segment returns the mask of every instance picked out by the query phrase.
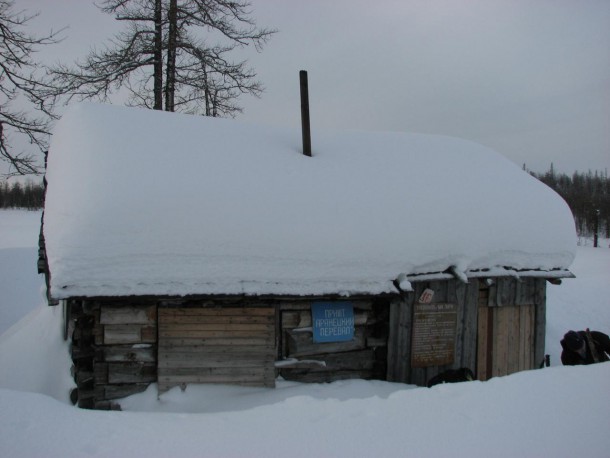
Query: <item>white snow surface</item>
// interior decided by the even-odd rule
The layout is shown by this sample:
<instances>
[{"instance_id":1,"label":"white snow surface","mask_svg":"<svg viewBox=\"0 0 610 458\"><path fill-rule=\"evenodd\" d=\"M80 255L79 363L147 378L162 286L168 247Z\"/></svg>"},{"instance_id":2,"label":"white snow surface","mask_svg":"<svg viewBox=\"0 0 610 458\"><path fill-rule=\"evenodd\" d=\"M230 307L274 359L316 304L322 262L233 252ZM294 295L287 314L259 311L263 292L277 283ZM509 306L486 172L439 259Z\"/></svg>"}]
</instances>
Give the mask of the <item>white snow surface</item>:
<instances>
[{"instance_id":1,"label":"white snow surface","mask_svg":"<svg viewBox=\"0 0 610 458\"><path fill-rule=\"evenodd\" d=\"M125 412L85 411L69 405L68 392L73 385L69 373L69 343L62 340L62 308L47 306L40 301L33 312L30 296L18 294L24 286L44 282L33 270L14 265L15 280L0 288L0 314L27 315L0 336L0 457L149 457L322 457L399 456L443 457L454 456L483 457L573 457L606 458L610 449L608 381L610 377L610 363L589 366L561 367L559 338L568 330L588 327L608 333L610 328L609 240L603 240L603 248L578 247L573 269L578 278L565 280L561 286L548 286L546 353L551 354L551 367L495 378L489 381L441 385L429 389L388 382L355 380L323 384L301 384L278 380L278 389L190 384L183 393L178 387L158 397L155 384L145 392L120 401ZM0 268L7 272L13 257L4 255L14 247L0 245ZM37 222L32 218L31 239L31 264L36 263ZM0 224L0 240L7 240L6 230L14 224ZM17 212L0 212L0 218L17 218Z\"/></svg>"},{"instance_id":2,"label":"white snow surface","mask_svg":"<svg viewBox=\"0 0 610 458\"><path fill-rule=\"evenodd\" d=\"M80 104L69 110L57 125L50 149L47 176L48 186L44 226L51 277L51 294L58 299L72 296L226 294L344 294L394 292L392 281L402 274L441 272L454 265L459 272L506 265L514 269L566 269L573 260L576 237L571 212L561 197L498 154L480 145L454 138L405 133L313 132L313 158L300 154L301 131L224 120L94 104Z\"/></svg>"}]
</instances>

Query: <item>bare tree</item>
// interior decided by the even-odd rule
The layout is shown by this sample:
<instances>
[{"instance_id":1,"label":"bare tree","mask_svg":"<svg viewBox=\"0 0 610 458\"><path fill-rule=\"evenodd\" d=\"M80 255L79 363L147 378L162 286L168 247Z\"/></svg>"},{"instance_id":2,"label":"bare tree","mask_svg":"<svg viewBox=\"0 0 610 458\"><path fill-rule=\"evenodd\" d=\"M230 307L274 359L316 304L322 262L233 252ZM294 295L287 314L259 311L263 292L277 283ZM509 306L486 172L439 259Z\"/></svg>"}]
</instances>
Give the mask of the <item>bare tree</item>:
<instances>
[{"instance_id":1,"label":"bare tree","mask_svg":"<svg viewBox=\"0 0 610 458\"><path fill-rule=\"evenodd\" d=\"M0 0L0 160L9 164L7 176L39 173L35 154L18 150L13 144L15 137L23 137L41 151L46 151L49 132L49 123L52 117L50 106L42 94L51 89L38 75L39 66L32 57L39 46L56 43L58 32L52 32L42 37L36 37L25 32L24 29L29 21L37 15L14 10L14 0ZM31 114L34 110L38 114Z\"/></svg>"},{"instance_id":2,"label":"bare tree","mask_svg":"<svg viewBox=\"0 0 610 458\"><path fill-rule=\"evenodd\" d=\"M258 28L251 18L250 3L244 0L105 0L100 4L101 11L114 15L116 20L126 21L126 27L100 51L94 49L84 61L78 61L75 66L61 65L52 69L54 77L53 84L57 89L48 94L53 98L65 95L69 98L106 100L121 87L130 92L129 105L212 116L231 116L242 110L235 102L239 95L246 93L259 96L263 89L254 72L245 61L233 62L228 55L238 47L253 45L259 52L276 30Z\"/></svg>"}]
</instances>

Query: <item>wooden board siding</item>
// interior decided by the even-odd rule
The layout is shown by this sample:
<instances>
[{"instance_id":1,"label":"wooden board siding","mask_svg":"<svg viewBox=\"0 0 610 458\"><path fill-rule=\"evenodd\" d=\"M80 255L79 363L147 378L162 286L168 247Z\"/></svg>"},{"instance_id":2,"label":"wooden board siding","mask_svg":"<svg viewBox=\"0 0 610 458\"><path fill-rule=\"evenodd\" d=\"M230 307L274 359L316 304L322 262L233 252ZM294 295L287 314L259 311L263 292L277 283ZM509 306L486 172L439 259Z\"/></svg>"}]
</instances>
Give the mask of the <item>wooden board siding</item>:
<instances>
[{"instance_id":1,"label":"wooden board siding","mask_svg":"<svg viewBox=\"0 0 610 458\"><path fill-rule=\"evenodd\" d=\"M534 355L535 347L535 321L536 307L533 303L529 305L494 307L480 307L478 329L479 329L478 362L477 379L487 381L490 377L507 375L518 371L532 369L536 367Z\"/></svg>"},{"instance_id":2,"label":"wooden board siding","mask_svg":"<svg viewBox=\"0 0 610 458\"><path fill-rule=\"evenodd\" d=\"M275 378L274 362L276 355L275 322L275 307L234 307L228 308L160 307L158 311L158 362L157 367L159 394L174 386L184 386L190 383L219 383L273 387Z\"/></svg>"},{"instance_id":3,"label":"wooden board siding","mask_svg":"<svg viewBox=\"0 0 610 458\"><path fill-rule=\"evenodd\" d=\"M474 371L476 366L477 314L478 286L478 280L472 280L468 285L455 280L446 281L413 282L414 291L407 294L399 301L395 301L391 304L390 315L390 332L388 344L388 361L387 380L391 381L426 385L427 381L442 371L453 368L467 367ZM434 291L432 303L447 303L456 304L457 322L455 348L453 363L442 366L433 366L418 368L411 367L411 336L413 324L413 311L415 302L421 295L426 288Z\"/></svg>"},{"instance_id":4,"label":"wooden board siding","mask_svg":"<svg viewBox=\"0 0 610 458\"><path fill-rule=\"evenodd\" d=\"M479 296L478 317L477 376L478 380L487 380L492 377L505 375L524 370L535 369L544 358L546 283L544 279L530 278L518 280L511 278L499 278L492 286L481 285Z\"/></svg>"},{"instance_id":5,"label":"wooden board siding","mask_svg":"<svg viewBox=\"0 0 610 458\"><path fill-rule=\"evenodd\" d=\"M493 376L502 375L537 367L544 356L545 318L545 280L536 278L517 279L510 277L496 278L488 285L484 280L471 279L467 285L457 280L421 282L413 282L414 291L406 294L399 300L393 301L390 307L387 380L392 381L425 385L430 378L445 370L466 367L472 370L480 380L486 380ZM411 367L411 352L414 305L425 289L434 290L433 303L456 303L458 313L454 360L452 364L419 368Z\"/></svg>"}]
</instances>

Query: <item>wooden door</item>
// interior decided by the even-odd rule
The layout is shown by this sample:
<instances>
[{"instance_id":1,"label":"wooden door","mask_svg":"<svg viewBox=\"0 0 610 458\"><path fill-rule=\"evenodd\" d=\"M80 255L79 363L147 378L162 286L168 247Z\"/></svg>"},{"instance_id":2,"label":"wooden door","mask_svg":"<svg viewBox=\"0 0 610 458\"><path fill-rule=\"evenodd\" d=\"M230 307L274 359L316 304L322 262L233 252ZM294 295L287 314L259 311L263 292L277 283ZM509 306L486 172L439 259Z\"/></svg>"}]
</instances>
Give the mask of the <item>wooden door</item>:
<instances>
[{"instance_id":1,"label":"wooden door","mask_svg":"<svg viewBox=\"0 0 610 458\"><path fill-rule=\"evenodd\" d=\"M491 307L487 306L480 306L478 312L477 376L478 380L487 380L492 377L505 375L524 370L536 368L535 359L535 329L536 307L532 305L516 305Z\"/></svg>"}]
</instances>

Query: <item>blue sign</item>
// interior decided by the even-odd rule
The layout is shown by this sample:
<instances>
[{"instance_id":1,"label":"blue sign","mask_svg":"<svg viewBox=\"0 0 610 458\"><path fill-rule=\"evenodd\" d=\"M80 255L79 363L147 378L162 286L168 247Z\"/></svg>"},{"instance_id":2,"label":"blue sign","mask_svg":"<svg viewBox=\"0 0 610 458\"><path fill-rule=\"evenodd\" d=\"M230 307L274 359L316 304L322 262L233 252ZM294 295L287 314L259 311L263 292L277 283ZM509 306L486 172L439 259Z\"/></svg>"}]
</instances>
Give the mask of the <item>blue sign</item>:
<instances>
[{"instance_id":1,"label":"blue sign","mask_svg":"<svg viewBox=\"0 0 610 458\"><path fill-rule=\"evenodd\" d=\"M351 302L314 302L312 305L312 316L313 338L314 343L335 342L349 341L353 339L354 333L354 321L353 306Z\"/></svg>"}]
</instances>

